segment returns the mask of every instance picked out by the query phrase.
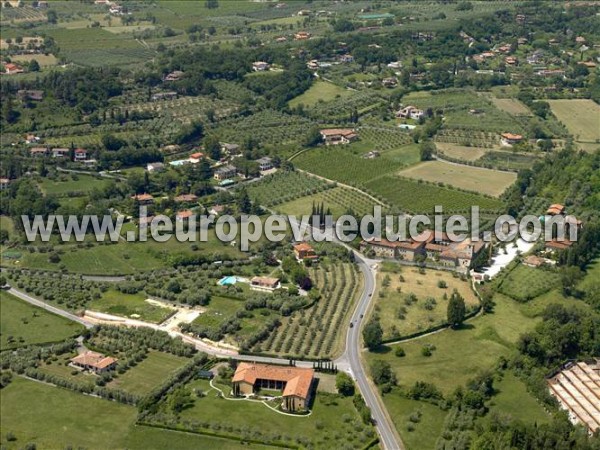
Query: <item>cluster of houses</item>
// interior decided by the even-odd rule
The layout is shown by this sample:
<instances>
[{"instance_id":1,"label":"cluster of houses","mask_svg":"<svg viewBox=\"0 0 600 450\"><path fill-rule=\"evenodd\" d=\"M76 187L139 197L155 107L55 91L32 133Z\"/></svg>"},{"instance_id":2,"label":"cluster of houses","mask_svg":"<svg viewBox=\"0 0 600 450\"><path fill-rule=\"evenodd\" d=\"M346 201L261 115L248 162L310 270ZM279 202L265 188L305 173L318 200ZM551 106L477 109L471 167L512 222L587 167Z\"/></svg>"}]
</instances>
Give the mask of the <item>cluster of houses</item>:
<instances>
[{"instance_id":1,"label":"cluster of houses","mask_svg":"<svg viewBox=\"0 0 600 450\"><path fill-rule=\"evenodd\" d=\"M485 243L481 240L473 241L469 238L459 242L451 241L446 233L427 230L421 233L416 237L401 241L390 241L383 238L379 239L371 238L364 240L360 243L360 251L372 251L377 257L395 259L411 262L421 259L429 259L443 266L465 272L471 267L473 262L485 248Z\"/></svg>"},{"instance_id":2,"label":"cluster of houses","mask_svg":"<svg viewBox=\"0 0 600 450\"><path fill-rule=\"evenodd\" d=\"M33 147L29 149L30 156L35 157L47 157L51 156L53 158L70 158L71 154L71 149L67 148L60 148L38 147ZM72 151L72 160L76 162L80 162L90 164L97 162L94 160L89 158L89 152L85 149L81 148L77 148Z\"/></svg>"},{"instance_id":3,"label":"cluster of houses","mask_svg":"<svg viewBox=\"0 0 600 450\"><path fill-rule=\"evenodd\" d=\"M545 216L541 218L545 221L551 218L558 216L564 219L565 225L565 234L564 239L555 238L545 243L545 247L546 251L558 251L567 249L573 245L573 241L569 240L569 238L571 231L571 227L575 227L579 231L583 226L582 221L576 218L575 216L567 214L565 206L561 204L551 204L547 210Z\"/></svg>"}]
</instances>

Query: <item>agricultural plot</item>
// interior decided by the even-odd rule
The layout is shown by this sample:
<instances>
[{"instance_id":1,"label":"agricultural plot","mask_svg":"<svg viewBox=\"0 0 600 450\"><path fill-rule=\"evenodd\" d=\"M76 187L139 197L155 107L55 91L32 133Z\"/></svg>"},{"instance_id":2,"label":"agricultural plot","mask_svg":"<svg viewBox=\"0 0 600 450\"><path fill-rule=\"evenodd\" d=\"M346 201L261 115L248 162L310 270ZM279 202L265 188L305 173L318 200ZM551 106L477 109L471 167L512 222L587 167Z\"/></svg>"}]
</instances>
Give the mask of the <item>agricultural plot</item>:
<instances>
[{"instance_id":1,"label":"agricultural plot","mask_svg":"<svg viewBox=\"0 0 600 450\"><path fill-rule=\"evenodd\" d=\"M440 91L411 93L403 98L403 104L412 105L422 108L430 108L434 111L442 111L445 118L444 124L446 128L500 133L508 131L523 134L524 130L521 122L509 114L499 109L488 100L469 90L461 89L450 89ZM479 110L477 115L472 114L470 110Z\"/></svg>"},{"instance_id":2,"label":"agricultural plot","mask_svg":"<svg viewBox=\"0 0 600 450\"><path fill-rule=\"evenodd\" d=\"M436 205L442 205L445 212L468 212L472 206L477 205L483 211L499 211L504 203L498 199L487 197L473 193L465 192L411 180L395 176L387 175L376 179L366 184L368 191L374 193L394 205L408 212L417 213L431 213Z\"/></svg>"},{"instance_id":3,"label":"agricultural plot","mask_svg":"<svg viewBox=\"0 0 600 450\"><path fill-rule=\"evenodd\" d=\"M599 124L600 110L600 106L592 100L585 99L561 100L548 100L553 114L563 123L574 137L576 141L584 143L596 143L600 142L600 128Z\"/></svg>"},{"instance_id":4,"label":"agricultural plot","mask_svg":"<svg viewBox=\"0 0 600 450\"><path fill-rule=\"evenodd\" d=\"M500 145L500 138L499 133L473 130L451 129L445 129L445 128L438 131L435 139L437 144L442 143L455 144L466 147L475 147L483 149L491 149Z\"/></svg>"},{"instance_id":5,"label":"agricultural plot","mask_svg":"<svg viewBox=\"0 0 600 450\"><path fill-rule=\"evenodd\" d=\"M317 178L295 171L279 171L274 174L266 176L257 182L249 184L246 188L248 193L252 200L261 205L268 207L273 207L283 203L292 201L300 197L314 195L332 188L332 184Z\"/></svg>"},{"instance_id":6,"label":"agricultural plot","mask_svg":"<svg viewBox=\"0 0 600 450\"><path fill-rule=\"evenodd\" d=\"M444 183L458 188L498 197L516 180L516 174L511 172L505 172L439 161L427 161L400 171L399 175L417 180L421 180L433 183Z\"/></svg>"},{"instance_id":7,"label":"agricultural plot","mask_svg":"<svg viewBox=\"0 0 600 450\"><path fill-rule=\"evenodd\" d=\"M356 267L350 264L333 264L329 266L320 265L316 268L311 268L309 273L316 287L322 296L312 307L295 312L288 317L283 319L281 326L275 329L266 341L256 346L253 350L278 355L293 355L297 357L332 358L341 350L343 335L339 330L344 329L348 316L357 297L361 291L362 278L357 271Z\"/></svg>"},{"instance_id":8,"label":"agricultural plot","mask_svg":"<svg viewBox=\"0 0 600 450\"><path fill-rule=\"evenodd\" d=\"M486 153L486 149L478 147L472 147L464 146L456 144L441 142L436 142L437 151L442 157L447 156L453 159L458 159L464 161L473 161L477 160L482 157Z\"/></svg>"},{"instance_id":9,"label":"agricultural plot","mask_svg":"<svg viewBox=\"0 0 600 450\"><path fill-rule=\"evenodd\" d=\"M47 22L47 17L43 11L27 6L20 7L14 7L10 8L2 7L0 11L0 20L3 24L8 22L12 23L41 22Z\"/></svg>"},{"instance_id":10,"label":"agricultural plot","mask_svg":"<svg viewBox=\"0 0 600 450\"><path fill-rule=\"evenodd\" d=\"M219 122L218 126L214 129L213 133L220 137L221 141L233 143L240 143L249 138L256 139L264 145L279 146L286 144L301 142L307 137L311 129L315 124L308 119L299 116L286 114L273 110L264 110L247 117L224 120Z\"/></svg>"},{"instance_id":11,"label":"agricultural plot","mask_svg":"<svg viewBox=\"0 0 600 450\"><path fill-rule=\"evenodd\" d=\"M308 111L311 117L317 118L322 120L329 121L337 119L348 119L355 108L361 115L377 107L383 100L378 94L371 91L360 91L352 93L352 95L338 97L330 101L316 103Z\"/></svg>"},{"instance_id":12,"label":"agricultural plot","mask_svg":"<svg viewBox=\"0 0 600 450\"><path fill-rule=\"evenodd\" d=\"M2 312L0 316L0 350L11 349L27 345L61 341L83 331L83 327L76 323L31 305L19 299L4 291L0 291L0 308Z\"/></svg>"},{"instance_id":13,"label":"agricultural plot","mask_svg":"<svg viewBox=\"0 0 600 450\"><path fill-rule=\"evenodd\" d=\"M292 108L302 105L306 107L313 107L318 103L331 101L337 98L345 98L353 94L352 92L332 83L323 81L317 81L305 92L289 101L288 105Z\"/></svg>"},{"instance_id":14,"label":"agricultural plot","mask_svg":"<svg viewBox=\"0 0 600 450\"><path fill-rule=\"evenodd\" d=\"M514 116L532 116L531 111L527 107L527 106L518 100L510 98L497 98L492 96L490 99L491 101L497 108Z\"/></svg>"},{"instance_id":15,"label":"agricultural plot","mask_svg":"<svg viewBox=\"0 0 600 450\"><path fill-rule=\"evenodd\" d=\"M326 209L330 208L333 216L336 217L351 212L355 214L361 215L373 213L373 208L377 203L366 195L351 189L342 187L336 187L316 194L303 197L278 205L277 210L285 214L300 215L311 214L313 204L319 205L323 203Z\"/></svg>"},{"instance_id":16,"label":"agricultural plot","mask_svg":"<svg viewBox=\"0 0 600 450\"><path fill-rule=\"evenodd\" d=\"M33 60L37 61L41 67L55 66L57 64L58 60L54 55L50 54L47 55L43 54L35 54L33 55L17 55L11 56L12 62L29 62Z\"/></svg>"},{"instance_id":17,"label":"agricultural plot","mask_svg":"<svg viewBox=\"0 0 600 450\"><path fill-rule=\"evenodd\" d=\"M39 185L43 193L49 195L54 195L59 197L66 196L72 197L85 195L95 189L101 189L110 185L114 181L91 176L75 174L76 175L69 175L59 176L58 179L54 180L46 178L41 179Z\"/></svg>"},{"instance_id":18,"label":"agricultural plot","mask_svg":"<svg viewBox=\"0 0 600 450\"><path fill-rule=\"evenodd\" d=\"M146 301L146 296L142 294L125 294L115 290L108 290L102 294L101 298L95 299L88 304L88 309L91 310L124 317L138 319L154 323L161 323L173 314L174 310L169 308L161 307Z\"/></svg>"},{"instance_id":19,"label":"agricultural plot","mask_svg":"<svg viewBox=\"0 0 600 450\"><path fill-rule=\"evenodd\" d=\"M305 152L293 160L298 167L326 178L357 186L364 185L370 181L385 174L394 172L407 165L416 163L419 159L417 145L405 145L387 153L382 153L380 157L369 159L363 157L366 153L375 149L374 145L365 139L352 144L332 147L322 147Z\"/></svg>"},{"instance_id":20,"label":"agricultural plot","mask_svg":"<svg viewBox=\"0 0 600 450\"><path fill-rule=\"evenodd\" d=\"M477 161L483 164L484 167L491 167L502 170L509 170L516 171L531 168L540 158L539 156L532 154L527 154L498 151L488 151Z\"/></svg>"},{"instance_id":21,"label":"agricultural plot","mask_svg":"<svg viewBox=\"0 0 600 450\"><path fill-rule=\"evenodd\" d=\"M426 270L422 272L415 268L398 266L399 271L393 273L387 272L378 273L377 283L378 289L375 310L380 318L380 322L384 332L384 339L398 339L446 323L448 299L455 289L464 298L468 312L477 307L479 301L467 282L446 271Z\"/></svg>"},{"instance_id":22,"label":"agricultural plot","mask_svg":"<svg viewBox=\"0 0 600 450\"><path fill-rule=\"evenodd\" d=\"M147 394L164 380L168 378L171 374L184 365L189 361L188 359L168 353L150 351L144 360L120 375L108 384L109 388L120 389L129 392L133 394L142 396Z\"/></svg>"},{"instance_id":23,"label":"agricultural plot","mask_svg":"<svg viewBox=\"0 0 600 450\"><path fill-rule=\"evenodd\" d=\"M519 264L498 283L498 291L520 302L526 302L545 293L558 286L560 282L560 275L545 269L529 267Z\"/></svg>"}]
</instances>

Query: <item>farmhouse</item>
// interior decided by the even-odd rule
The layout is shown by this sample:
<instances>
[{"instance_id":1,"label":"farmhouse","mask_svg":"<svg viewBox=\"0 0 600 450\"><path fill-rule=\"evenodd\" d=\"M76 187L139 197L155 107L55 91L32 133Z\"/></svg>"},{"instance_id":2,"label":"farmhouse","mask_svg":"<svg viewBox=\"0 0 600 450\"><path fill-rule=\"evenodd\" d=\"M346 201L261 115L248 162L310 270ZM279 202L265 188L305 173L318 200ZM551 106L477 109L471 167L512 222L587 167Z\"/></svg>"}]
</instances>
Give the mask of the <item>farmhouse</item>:
<instances>
[{"instance_id":1,"label":"farmhouse","mask_svg":"<svg viewBox=\"0 0 600 450\"><path fill-rule=\"evenodd\" d=\"M117 359L103 355L103 354L91 351L86 351L70 360L72 365L80 368L84 370L88 370L97 374L100 374L112 370L116 367Z\"/></svg>"},{"instance_id":2,"label":"farmhouse","mask_svg":"<svg viewBox=\"0 0 600 450\"><path fill-rule=\"evenodd\" d=\"M165 170L165 166L163 163L159 162L154 162L156 163L148 163L147 166L147 171L150 172L160 172L164 170Z\"/></svg>"},{"instance_id":3,"label":"farmhouse","mask_svg":"<svg viewBox=\"0 0 600 450\"><path fill-rule=\"evenodd\" d=\"M252 69L255 71L265 71L269 70L270 66L269 63L262 61L257 61L252 64Z\"/></svg>"},{"instance_id":4,"label":"farmhouse","mask_svg":"<svg viewBox=\"0 0 600 450\"><path fill-rule=\"evenodd\" d=\"M68 157L70 152L71 151L67 148L53 148L52 151L52 156L53 158L57 158Z\"/></svg>"},{"instance_id":5,"label":"farmhouse","mask_svg":"<svg viewBox=\"0 0 600 450\"><path fill-rule=\"evenodd\" d=\"M539 267L545 264L545 259L537 256L535 255L528 255L523 261L523 265L534 268Z\"/></svg>"},{"instance_id":6,"label":"farmhouse","mask_svg":"<svg viewBox=\"0 0 600 450\"><path fill-rule=\"evenodd\" d=\"M214 173L214 179L219 180L223 180L231 178L236 176L237 171L235 167L231 165L227 165L217 169Z\"/></svg>"},{"instance_id":7,"label":"farmhouse","mask_svg":"<svg viewBox=\"0 0 600 450\"><path fill-rule=\"evenodd\" d=\"M312 247L312 246L305 242L301 242L293 246L295 255L298 261L302 261L308 259L313 260L318 259L318 256Z\"/></svg>"},{"instance_id":8,"label":"farmhouse","mask_svg":"<svg viewBox=\"0 0 600 450\"><path fill-rule=\"evenodd\" d=\"M264 290L271 291L280 287L280 282L279 278L266 277L262 277L256 276L251 279L250 285L252 289L259 290Z\"/></svg>"},{"instance_id":9,"label":"farmhouse","mask_svg":"<svg viewBox=\"0 0 600 450\"><path fill-rule=\"evenodd\" d=\"M22 100L26 100L39 101L43 100L44 96L44 91L42 90L18 90L17 93L17 97Z\"/></svg>"},{"instance_id":10,"label":"farmhouse","mask_svg":"<svg viewBox=\"0 0 600 450\"><path fill-rule=\"evenodd\" d=\"M359 138L354 129L324 129L320 131L320 133L326 145L347 144Z\"/></svg>"},{"instance_id":11,"label":"farmhouse","mask_svg":"<svg viewBox=\"0 0 600 450\"><path fill-rule=\"evenodd\" d=\"M417 120L424 116L424 111L413 106L406 106L406 107L396 112L396 118L403 118L407 119L408 118L412 119Z\"/></svg>"},{"instance_id":12,"label":"farmhouse","mask_svg":"<svg viewBox=\"0 0 600 450\"><path fill-rule=\"evenodd\" d=\"M48 149L45 147L34 147L30 149L30 152L31 156L35 157L40 156L47 156L48 154Z\"/></svg>"},{"instance_id":13,"label":"farmhouse","mask_svg":"<svg viewBox=\"0 0 600 450\"><path fill-rule=\"evenodd\" d=\"M5 73L6 75L10 75L19 73L23 73L23 71L22 67L16 64L12 63L5 63L4 67L5 69Z\"/></svg>"},{"instance_id":14,"label":"farmhouse","mask_svg":"<svg viewBox=\"0 0 600 450\"><path fill-rule=\"evenodd\" d=\"M545 247L546 251L559 251L566 250L573 245L573 242L569 240L565 239L560 240L556 239L553 239L545 243Z\"/></svg>"},{"instance_id":15,"label":"farmhouse","mask_svg":"<svg viewBox=\"0 0 600 450\"><path fill-rule=\"evenodd\" d=\"M177 70L174 71L170 73L165 76L164 81L170 81L168 82L174 81L178 81L183 77L184 73L184 72Z\"/></svg>"},{"instance_id":16,"label":"farmhouse","mask_svg":"<svg viewBox=\"0 0 600 450\"><path fill-rule=\"evenodd\" d=\"M194 202L198 200L197 196L193 194L182 194L173 198L176 203L189 202Z\"/></svg>"},{"instance_id":17,"label":"farmhouse","mask_svg":"<svg viewBox=\"0 0 600 450\"><path fill-rule=\"evenodd\" d=\"M314 370L309 368L301 368L289 366L278 366L272 365L241 362L238 366L232 380L234 395L238 396L245 395L251 395L262 388L266 389L281 390L282 394L283 402L282 406L284 410L291 411L307 410L310 403L314 374Z\"/></svg>"},{"instance_id":18,"label":"farmhouse","mask_svg":"<svg viewBox=\"0 0 600 450\"><path fill-rule=\"evenodd\" d=\"M138 194L131 197L134 201L136 201L141 205L148 205L154 203L154 197L149 194L146 193L142 194Z\"/></svg>"},{"instance_id":19,"label":"farmhouse","mask_svg":"<svg viewBox=\"0 0 600 450\"><path fill-rule=\"evenodd\" d=\"M87 159L88 155L87 150L80 148L74 150L74 160L77 161L84 161Z\"/></svg>"},{"instance_id":20,"label":"farmhouse","mask_svg":"<svg viewBox=\"0 0 600 450\"><path fill-rule=\"evenodd\" d=\"M0 190L4 190L8 189L10 182L11 181L7 178L0 178Z\"/></svg>"},{"instance_id":21,"label":"farmhouse","mask_svg":"<svg viewBox=\"0 0 600 450\"><path fill-rule=\"evenodd\" d=\"M199 163L204 157L204 153L200 152L196 152L192 154L191 154L189 159L191 163L196 164L194 163Z\"/></svg>"},{"instance_id":22,"label":"farmhouse","mask_svg":"<svg viewBox=\"0 0 600 450\"><path fill-rule=\"evenodd\" d=\"M238 154L240 151L240 146L237 144L225 143L221 143L221 150L227 154L232 155Z\"/></svg>"},{"instance_id":23,"label":"farmhouse","mask_svg":"<svg viewBox=\"0 0 600 450\"><path fill-rule=\"evenodd\" d=\"M551 204L546 213L548 215L552 216L559 215L563 215L565 211L565 206L560 204Z\"/></svg>"},{"instance_id":24,"label":"farmhouse","mask_svg":"<svg viewBox=\"0 0 600 450\"><path fill-rule=\"evenodd\" d=\"M523 138L522 136L518 134L506 133L502 133L501 136L501 141L502 145L507 146L511 146L518 143L522 142Z\"/></svg>"},{"instance_id":25,"label":"farmhouse","mask_svg":"<svg viewBox=\"0 0 600 450\"><path fill-rule=\"evenodd\" d=\"M273 163L271 158L267 157L259 158L256 162L258 163L260 171L264 171L269 170L273 168Z\"/></svg>"},{"instance_id":26,"label":"farmhouse","mask_svg":"<svg viewBox=\"0 0 600 450\"><path fill-rule=\"evenodd\" d=\"M598 397L600 390L600 365L598 360L589 363L583 362L569 363L564 366L563 370L548 380L548 383L551 394L557 399L562 408L568 411L569 418L572 423L584 425L590 434L595 432L600 429L600 402Z\"/></svg>"}]
</instances>

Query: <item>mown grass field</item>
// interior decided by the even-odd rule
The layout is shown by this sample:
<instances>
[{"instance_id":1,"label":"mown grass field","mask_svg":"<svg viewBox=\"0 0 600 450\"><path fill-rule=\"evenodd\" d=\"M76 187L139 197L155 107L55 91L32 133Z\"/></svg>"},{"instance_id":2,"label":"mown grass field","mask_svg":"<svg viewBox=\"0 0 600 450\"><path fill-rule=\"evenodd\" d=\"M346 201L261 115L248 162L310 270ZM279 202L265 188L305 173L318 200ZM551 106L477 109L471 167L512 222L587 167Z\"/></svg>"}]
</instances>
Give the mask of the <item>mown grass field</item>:
<instances>
[{"instance_id":1,"label":"mown grass field","mask_svg":"<svg viewBox=\"0 0 600 450\"><path fill-rule=\"evenodd\" d=\"M372 433L360 420L352 402L352 398L323 393L317 393L311 415L307 417L292 417L279 414L271 410L261 403L245 401L231 401L219 397L206 380L197 380L187 384L189 388L203 391L206 395L200 398L195 398L194 405L181 413L181 419L218 422L233 428L232 430L220 429L217 434L236 433L235 429L245 429L251 432L259 431L263 434L287 436L294 440L299 439L304 442L312 441L314 448L363 448L370 440L367 436L367 432Z\"/></svg>"},{"instance_id":2,"label":"mown grass field","mask_svg":"<svg viewBox=\"0 0 600 450\"><path fill-rule=\"evenodd\" d=\"M383 401L388 412L392 418L398 432L401 436L407 450L411 450L434 449L437 440L441 433L447 412L432 404L420 401L412 400L400 395L396 389L383 397ZM418 412L422 413L419 423L414 423L409 420L410 416ZM412 431L408 431L407 427L410 422L415 429Z\"/></svg>"},{"instance_id":3,"label":"mown grass field","mask_svg":"<svg viewBox=\"0 0 600 450\"><path fill-rule=\"evenodd\" d=\"M446 394L450 394L455 388L464 384L482 370L492 368L500 356L510 354L520 334L534 328L539 319L524 314L519 303L507 297L499 295L495 297L496 304L493 314L484 315L468 321L462 329L456 330L447 329L432 335L406 342L392 345L378 352L364 354L368 362L377 359L389 361L396 373L400 384L404 386L411 386L417 381L426 381L434 384ZM427 344L436 346L431 357L423 356L420 349ZM396 346L402 347L406 353L406 357L398 357L393 354Z\"/></svg>"},{"instance_id":4,"label":"mown grass field","mask_svg":"<svg viewBox=\"0 0 600 450\"><path fill-rule=\"evenodd\" d=\"M64 196L69 194L72 195L78 193L88 193L95 189L101 189L115 182L113 180L103 179L96 177L84 175L78 175L74 176L68 175L59 177L57 180L53 180L46 178L41 179L39 185L44 194L49 195Z\"/></svg>"},{"instance_id":5,"label":"mown grass field","mask_svg":"<svg viewBox=\"0 0 600 450\"><path fill-rule=\"evenodd\" d=\"M459 159L465 161L474 161L480 158L485 154L486 150L481 148L473 147L469 147L456 144L449 143L437 142L436 145L438 152L449 157Z\"/></svg>"},{"instance_id":6,"label":"mown grass field","mask_svg":"<svg viewBox=\"0 0 600 450\"><path fill-rule=\"evenodd\" d=\"M516 180L516 173L504 172L476 167L466 166L449 163L441 161L427 161L403 170L399 172L399 175L414 179L427 181L434 183L444 183L458 188L481 193L498 197Z\"/></svg>"},{"instance_id":7,"label":"mown grass field","mask_svg":"<svg viewBox=\"0 0 600 450\"><path fill-rule=\"evenodd\" d=\"M31 305L0 289L0 350L4 350L19 347L26 345L60 341L76 335L84 329L81 325Z\"/></svg>"},{"instance_id":8,"label":"mown grass field","mask_svg":"<svg viewBox=\"0 0 600 450\"><path fill-rule=\"evenodd\" d=\"M432 270L427 270L422 275L417 268L398 266L401 271L396 273L380 272L377 277L377 287L375 310L380 318L380 322L384 331L384 339L403 336L422 331L446 322L447 318L447 308L449 295L456 289L465 300L468 310L477 307L479 301L467 282L452 276L452 272ZM430 310L425 307L428 298L433 298L437 304ZM417 302L408 304L407 300L411 293L417 297ZM446 282L447 288L438 287L438 282ZM386 277L388 281L388 287L384 286Z\"/></svg>"},{"instance_id":9,"label":"mown grass field","mask_svg":"<svg viewBox=\"0 0 600 450\"><path fill-rule=\"evenodd\" d=\"M437 204L443 206L445 212L454 212L469 211L471 206L478 205L481 210L498 210L503 206L503 202L498 199L486 197L473 193L465 192L395 176L387 175L365 184L369 191L378 194L390 203L411 212L432 212Z\"/></svg>"},{"instance_id":10,"label":"mown grass field","mask_svg":"<svg viewBox=\"0 0 600 450\"><path fill-rule=\"evenodd\" d=\"M326 102L334 99L337 97L346 97L352 95L352 91L348 90L329 82L321 81L316 81L308 90L288 102L288 105L292 108L296 107L301 104L307 107L311 107L321 101Z\"/></svg>"},{"instance_id":11,"label":"mown grass field","mask_svg":"<svg viewBox=\"0 0 600 450\"><path fill-rule=\"evenodd\" d=\"M552 112L567 128L574 137L576 141L594 143L600 139L600 128L599 124L600 110L600 106L591 100L585 99L562 99L558 100L548 100Z\"/></svg>"},{"instance_id":12,"label":"mown grass field","mask_svg":"<svg viewBox=\"0 0 600 450\"><path fill-rule=\"evenodd\" d=\"M88 304L88 309L94 311L125 317L138 319L154 323L160 323L167 319L173 313L172 309L161 307L150 303L146 301L146 297L143 293L135 294L125 294L115 290L109 290L103 293L101 299L95 299Z\"/></svg>"},{"instance_id":13,"label":"mown grass field","mask_svg":"<svg viewBox=\"0 0 600 450\"><path fill-rule=\"evenodd\" d=\"M46 55L42 54L37 54L33 55L15 55L11 57L12 61L17 62L28 62L32 60L36 60L41 67L53 66L57 64L58 60L54 55L50 54Z\"/></svg>"},{"instance_id":14,"label":"mown grass field","mask_svg":"<svg viewBox=\"0 0 600 450\"><path fill-rule=\"evenodd\" d=\"M503 151L493 151L493 150L485 153L479 160L483 164L498 168L502 170L519 170L531 168L541 157L531 154L520 154Z\"/></svg>"},{"instance_id":15,"label":"mown grass field","mask_svg":"<svg viewBox=\"0 0 600 450\"><path fill-rule=\"evenodd\" d=\"M46 449L85 448L92 450L123 448L135 450L161 450L165 448L189 449L208 448L219 450L236 450L247 448L234 441L184 433L136 426L137 411L135 407L88 396L17 377L5 388L0 391L0 412L1 418L0 441L3 447L12 450L24 448L27 443L35 443L37 447ZM18 440L8 442L5 435L9 432L13 433ZM253 444L251 447L263 450L267 447Z\"/></svg>"},{"instance_id":16,"label":"mown grass field","mask_svg":"<svg viewBox=\"0 0 600 450\"><path fill-rule=\"evenodd\" d=\"M497 98L492 96L490 99L495 106L499 109L508 113L515 116L531 116L532 114L528 107L520 101L516 99L510 98Z\"/></svg>"},{"instance_id":17,"label":"mown grass field","mask_svg":"<svg viewBox=\"0 0 600 450\"><path fill-rule=\"evenodd\" d=\"M108 387L119 389L141 396L148 394L153 389L160 384L179 368L186 364L188 359L171 354L153 351L151 351L144 360L121 375L120 375L108 384Z\"/></svg>"}]
</instances>

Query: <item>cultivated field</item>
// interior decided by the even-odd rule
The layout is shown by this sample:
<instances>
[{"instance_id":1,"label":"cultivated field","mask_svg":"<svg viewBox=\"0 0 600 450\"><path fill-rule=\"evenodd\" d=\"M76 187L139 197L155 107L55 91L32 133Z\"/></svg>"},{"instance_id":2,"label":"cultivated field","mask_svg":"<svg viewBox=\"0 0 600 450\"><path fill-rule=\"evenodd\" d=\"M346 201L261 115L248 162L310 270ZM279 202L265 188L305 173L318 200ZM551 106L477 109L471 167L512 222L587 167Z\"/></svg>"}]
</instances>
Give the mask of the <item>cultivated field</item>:
<instances>
[{"instance_id":1,"label":"cultivated field","mask_svg":"<svg viewBox=\"0 0 600 450\"><path fill-rule=\"evenodd\" d=\"M49 66L53 66L57 64L58 60L55 56L51 54L47 55L41 54L36 54L32 55L17 55L11 56L12 61L17 62L28 62L34 60L38 62L40 66L44 67Z\"/></svg>"},{"instance_id":2,"label":"cultivated field","mask_svg":"<svg viewBox=\"0 0 600 450\"><path fill-rule=\"evenodd\" d=\"M83 330L82 326L65 318L55 315L43 309L32 306L4 291L0 291L0 351L27 345L61 341L69 337L74 336Z\"/></svg>"},{"instance_id":3,"label":"cultivated field","mask_svg":"<svg viewBox=\"0 0 600 450\"><path fill-rule=\"evenodd\" d=\"M444 183L462 189L468 190L498 197L516 180L516 173L503 172L481 168L455 164L438 161L428 161L403 170L399 172L399 175L419 180L419 179L434 183Z\"/></svg>"},{"instance_id":4,"label":"cultivated field","mask_svg":"<svg viewBox=\"0 0 600 450\"><path fill-rule=\"evenodd\" d=\"M525 302L543 294L556 287L560 281L560 274L541 268L535 268L529 267L519 264L506 275L498 281L498 291L518 301Z\"/></svg>"},{"instance_id":5,"label":"cultivated field","mask_svg":"<svg viewBox=\"0 0 600 450\"><path fill-rule=\"evenodd\" d=\"M553 114L563 123L574 137L576 141L583 142L594 143L600 140L600 106L591 100L585 99L578 99L568 100L563 99L559 100L548 100Z\"/></svg>"},{"instance_id":6,"label":"cultivated field","mask_svg":"<svg viewBox=\"0 0 600 450\"><path fill-rule=\"evenodd\" d=\"M188 359L171 354L153 351L150 351L145 359L116 378L107 385L110 388L120 389L141 396L148 394L152 389L161 384L163 380L167 379L170 375L189 361Z\"/></svg>"},{"instance_id":7,"label":"cultivated field","mask_svg":"<svg viewBox=\"0 0 600 450\"><path fill-rule=\"evenodd\" d=\"M173 313L172 309L161 307L147 302L145 294L125 294L115 290L109 290L103 293L101 299L95 299L87 305L89 310L131 318L135 318L154 323L160 323L167 319Z\"/></svg>"},{"instance_id":8,"label":"cultivated field","mask_svg":"<svg viewBox=\"0 0 600 450\"><path fill-rule=\"evenodd\" d=\"M451 158L459 159L465 161L474 161L485 155L486 149L475 147L471 147L454 144L450 143L440 142L436 142L436 146L438 150L438 152Z\"/></svg>"},{"instance_id":9,"label":"cultivated field","mask_svg":"<svg viewBox=\"0 0 600 450\"><path fill-rule=\"evenodd\" d=\"M515 116L530 116L532 115L531 111L527 107L527 106L518 100L510 98L502 98L490 97L490 99L495 106L499 109L508 113Z\"/></svg>"},{"instance_id":10,"label":"cultivated field","mask_svg":"<svg viewBox=\"0 0 600 450\"><path fill-rule=\"evenodd\" d=\"M551 417L544 409L540 402L528 391L524 382L511 373L509 372L503 374L503 378L494 384L495 394L490 401L490 407L491 411L510 416L525 423L535 423L540 424L549 421Z\"/></svg>"},{"instance_id":11,"label":"cultivated field","mask_svg":"<svg viewBox=\"0 0 600 450\"><path fill-rule=\"evenodd\" d=\"M295 312L282 320L282 325L275 329L266 341L254 350L261 350L268 353L309 357L331 358L340 351L345 334L339 331L345 329L348 316L358 295L361 291L362 279L353 265L347 264L333 264L326 267L321 263L317 268L311 268L309 272L311 278L322 296L312 307Z\"/></svg>"},{"instance_id":12,"label":"cultivated field","mask_svg":"<svg viewBox=\"0 0 600 450\"><path fill-rule=\"evenodd\" d=\"M379 272L377 280L378 291L376 296L375 311L379 314L381 324L384 331L384 339L397 338L423 331L446 322L448 299L455 289L465 300L468 311L478 306L479 301L467 282L453 276L451 272L426 269L422 274L415 268L396 266L394 272ZM443 289L437 285L443 282L447 286Z\"/></svg>"}]
</instances>

